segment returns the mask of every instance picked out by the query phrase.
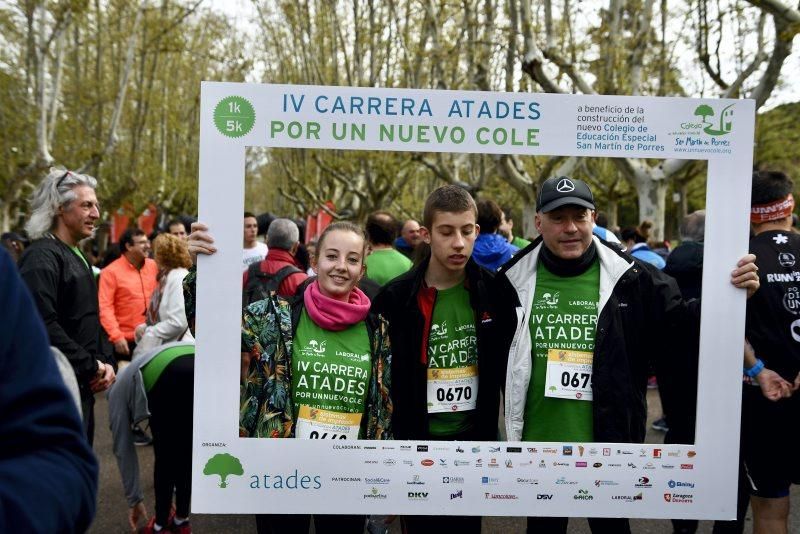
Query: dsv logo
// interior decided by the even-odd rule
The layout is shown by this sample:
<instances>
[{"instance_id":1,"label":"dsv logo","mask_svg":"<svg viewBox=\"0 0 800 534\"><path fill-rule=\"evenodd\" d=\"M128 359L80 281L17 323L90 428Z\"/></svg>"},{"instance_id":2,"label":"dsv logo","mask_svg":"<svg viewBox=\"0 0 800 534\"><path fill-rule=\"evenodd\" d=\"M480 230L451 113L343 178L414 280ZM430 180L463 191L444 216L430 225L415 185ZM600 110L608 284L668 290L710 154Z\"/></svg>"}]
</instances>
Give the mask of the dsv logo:
<instances>
[{"instance_id":1,"label":"dsv logo","mask_svg":"<svg viewBox=\"0 0 800 534\"><path fill-rule=\"evenodd\" d=\"M553 498L553 494L537 494L537 500L550 500Z\"/></svg>"}]
</instances>

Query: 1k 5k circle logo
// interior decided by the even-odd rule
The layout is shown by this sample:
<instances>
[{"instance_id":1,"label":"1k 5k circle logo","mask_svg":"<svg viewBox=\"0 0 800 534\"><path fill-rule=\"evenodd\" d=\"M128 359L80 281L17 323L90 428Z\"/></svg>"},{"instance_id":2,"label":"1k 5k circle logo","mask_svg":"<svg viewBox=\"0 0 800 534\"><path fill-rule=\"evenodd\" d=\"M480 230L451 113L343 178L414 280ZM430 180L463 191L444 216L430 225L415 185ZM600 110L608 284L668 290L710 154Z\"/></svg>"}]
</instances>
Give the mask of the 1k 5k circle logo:
<instances>
[{"instance_id":1,"label":"1k 5k circle logo","mask_svg":"<svg viewBox=\"0 0 800 534\"><path fill-rule=\"evenodd\" d=\"M243 136L250 132L253 127L255 120L255 111L251 103L244 98L237 96L229 96L220 101L215 108L214 113L214 123L218 130L225 136L236 138Z\"/></svg>"}]
</instances>

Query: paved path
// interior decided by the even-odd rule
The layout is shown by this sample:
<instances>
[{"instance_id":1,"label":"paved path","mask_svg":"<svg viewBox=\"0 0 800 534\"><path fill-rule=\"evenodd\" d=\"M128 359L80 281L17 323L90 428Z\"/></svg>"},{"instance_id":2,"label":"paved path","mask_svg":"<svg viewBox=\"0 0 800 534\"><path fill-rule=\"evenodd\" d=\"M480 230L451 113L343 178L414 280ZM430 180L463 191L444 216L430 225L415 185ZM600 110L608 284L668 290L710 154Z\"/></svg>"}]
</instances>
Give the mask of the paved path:
<instances>
[{"instance_id":1,"label":"paved path","mask_svg":"<svg viewBox=\"0 0 800 534\"><path fill-rule=\"evenodd\" d=\"M95 449L101 464L97 517L89 532L93 534L119 533L128 531L127 522L127 507L111 444L110 432L108 426L107 404L104 397L98 395L96 409L96 424ZM253 516L217 515L192 515L193 532L201 533L230 533L255 534L255 526ZM525 522L524 518L491 517L483 519L483 534L506 534L525 533ZM153 464L152 447L138 448L145 499L149 512L153 513L154 500L152 474ZM663 520L632 520L633 533L652 534L672 534L671 522ZM796 485L792 494L792 523L789 532L797 532L800 528L800 490ZM656 390L648 392L650 421L660 416L660 404ZM589 534L588 524L582 519L572 519L569 530L569 534ZM663 434L649 429L647 441L652 443L663 442ZM711 522L702 522L698 534L711 534ZM745 533L752 533L752 524L748 516ZM400 534L400 529L394 524L391 534Z\"/></svg>"}]
</instances>

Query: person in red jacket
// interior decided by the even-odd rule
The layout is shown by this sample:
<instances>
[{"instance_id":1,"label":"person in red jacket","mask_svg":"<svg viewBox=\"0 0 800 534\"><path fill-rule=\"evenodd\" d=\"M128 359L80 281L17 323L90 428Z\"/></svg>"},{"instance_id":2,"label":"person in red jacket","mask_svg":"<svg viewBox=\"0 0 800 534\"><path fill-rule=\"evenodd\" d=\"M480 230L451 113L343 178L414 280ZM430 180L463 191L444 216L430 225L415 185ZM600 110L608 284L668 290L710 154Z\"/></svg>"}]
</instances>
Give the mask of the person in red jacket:
<instances>
[{"instance_id":1,"label":"person in red jacket","mask_svg":"<svg viewBox=\"0 0 800 534\"><path fill-rule=\"evenodd\" d=\"M114 347L115 359L130 360L135 346L134 336L136 327L144 322L147 308L152 294L157 284L158 267L155 261L149 258L150 244L146 235L141 229L127 229L120 239L120 248L123 252L122 256L103 269L100 276L99 293L100 321Z\"/></svg>"},{"instance_id":2,"label":"person in red jacket","mask_svg":"<svg viewBox=\"0 0 800 534\"><path fill-rule=\"evenodd\" d=\"M243 288L247 289L252 276L262 273L268 275L277 275L280 271L284 270L276 290L277 296L286 297L294 296L298 288L309 276L298 267L295 257L299 244L299 230L296 224L289 219L279 218L272 221L267 232L267 240L268 252L266 258L257 264L251 265L243 275Z\"/></svg>"}]
</instances>

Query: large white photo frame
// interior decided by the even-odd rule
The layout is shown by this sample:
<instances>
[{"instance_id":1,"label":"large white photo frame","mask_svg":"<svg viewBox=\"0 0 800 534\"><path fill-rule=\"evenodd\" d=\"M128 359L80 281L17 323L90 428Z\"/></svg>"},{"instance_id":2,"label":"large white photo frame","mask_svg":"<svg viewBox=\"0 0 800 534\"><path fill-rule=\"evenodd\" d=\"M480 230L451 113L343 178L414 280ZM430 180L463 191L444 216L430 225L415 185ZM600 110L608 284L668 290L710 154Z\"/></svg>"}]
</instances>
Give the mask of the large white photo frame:
<instances>
[{"instance_id":1,"label":"large white photo frame","mask_svg":"<svg viewBox=\"0 0 800 534\"><path fill-rule=\"evenodd\" d=\"M192 511L198 513L293 513L424 514L729 519L735 518L741 393L741 361L745 317L744 294L729 283L730 272L749 247L747 242L755 110L752 100L732 100L388 89L204 82L201 91L199 189L199 219L210 226L219 253L198 260ZM696 436L694 445L384 441L339 442L238 438L242 215L244 208L245 149L249 146L398 151L481 153L708 160L706 219ZM400 142L400 125L413 136L409 142Z\"/></svg>"}]
</instances>

